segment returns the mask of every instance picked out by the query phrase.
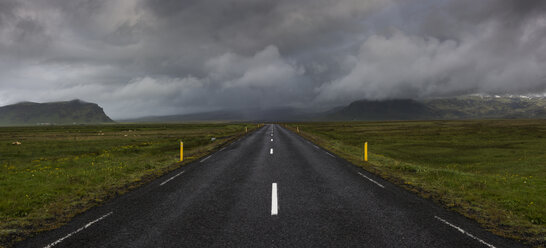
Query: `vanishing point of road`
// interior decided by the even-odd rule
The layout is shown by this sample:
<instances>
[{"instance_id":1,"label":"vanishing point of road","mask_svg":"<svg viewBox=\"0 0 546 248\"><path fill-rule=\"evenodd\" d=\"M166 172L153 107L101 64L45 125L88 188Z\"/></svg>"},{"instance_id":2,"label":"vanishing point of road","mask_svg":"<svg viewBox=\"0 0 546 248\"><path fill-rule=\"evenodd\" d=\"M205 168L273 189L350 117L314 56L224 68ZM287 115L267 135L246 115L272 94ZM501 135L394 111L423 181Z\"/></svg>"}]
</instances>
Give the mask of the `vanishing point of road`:
<instances>
[{"instance_id":1,"label":"vanishing point of road","mask_svg":"<svg viewBox=\"0 0 546 248\"><path fill-rule=\"evenodd\" d=\"M493 235L474 222L417 196L355 166L278 125L267 125L207 157L180 168L148 184L77 216L65 226L52 231L41 233L16 245L20 247L270 247L523 247L519 243Z\"/></svg>"}]
</instances>

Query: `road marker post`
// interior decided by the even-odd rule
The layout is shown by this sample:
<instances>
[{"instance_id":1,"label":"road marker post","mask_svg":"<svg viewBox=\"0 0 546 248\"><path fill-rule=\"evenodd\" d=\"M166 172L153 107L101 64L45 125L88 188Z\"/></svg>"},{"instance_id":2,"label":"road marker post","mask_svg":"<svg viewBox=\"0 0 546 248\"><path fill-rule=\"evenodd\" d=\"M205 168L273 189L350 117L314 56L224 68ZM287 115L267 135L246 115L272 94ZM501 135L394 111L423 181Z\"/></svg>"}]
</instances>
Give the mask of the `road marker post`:
<instances>
[{"instance_id":1,"label":"road marker post","mask_svg":"<svg viewBox=\"0 0 546 248\"><path fill-rule=\"evenodd\" d=\"M245 133L249 132L248 131L248 128L246 126L245 128Z\"/></svg>"},{"instance_id":2,"label":"road marker post","mask_svg":"<svg viewBox=\"0 0 546 248\"><path fill-rule=\"evenodd\" d=\"M297 126L297 132L300 133L299 128L299 126Z\"/></svg>"},{"instance_id":3,"label":"road marker post","mask_svg":"<svg viewBox=\"0 0 546 248\"><path fill-rule=\"evenodd\" d=\"M180 161L183 161L183 143L181 140L180 145Z\"/></svg>"},{"instance_id":4,"label":"road marker post","mask_svg":"<svg viewBox=\"0 0 546 248\"><path fill-rule=\"evenodd\" d=\"M364 145L363 155L363 159L364 161L368 161L368 142L365 142Z\"/></svg>"}]
</instances>

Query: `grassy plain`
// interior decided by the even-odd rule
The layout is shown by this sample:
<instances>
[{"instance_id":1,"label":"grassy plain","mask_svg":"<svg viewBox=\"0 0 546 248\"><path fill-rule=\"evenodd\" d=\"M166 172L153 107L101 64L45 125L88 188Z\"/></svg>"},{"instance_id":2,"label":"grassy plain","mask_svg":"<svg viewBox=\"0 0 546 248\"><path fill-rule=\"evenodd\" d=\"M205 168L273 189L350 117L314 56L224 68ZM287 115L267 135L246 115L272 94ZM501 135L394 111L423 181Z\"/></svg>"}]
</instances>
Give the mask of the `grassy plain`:
<instances>
[{"instance_id":1,"label":"grassy plain","mask_svg":"<svg viewBox=\"0 0 546 248\"><path fill-rule=\"evenodd\" d=\"M439 202L446 206L480 222L483 226L497 234L522 240L538 247L546 247L546 120L481 120L479 121L424 121L390 122L340 122L318 123L292 123L287 126L294 130L298 126L301 134L346 159L424 196ZM363 142L369 141L369 162L362 162Z\"/></svg>"},{"instance_id":2,"label":"grassy plain","mask_svg":"<svg viewBox=\"0 0 546 248\"><path fill-rule=\"evenodd\" d=\"M257 125L235 124L116 124L114 125L80 126L20 127L0 127L0 245L9 245L29 233L53 228L67 221L74 215L165 173L206 154L245 133L245 126L253 130ZM185 163L179 163L179 141L184 141ZM211 142L212 137L218 138Z\"/></svg>"}]
</instances>

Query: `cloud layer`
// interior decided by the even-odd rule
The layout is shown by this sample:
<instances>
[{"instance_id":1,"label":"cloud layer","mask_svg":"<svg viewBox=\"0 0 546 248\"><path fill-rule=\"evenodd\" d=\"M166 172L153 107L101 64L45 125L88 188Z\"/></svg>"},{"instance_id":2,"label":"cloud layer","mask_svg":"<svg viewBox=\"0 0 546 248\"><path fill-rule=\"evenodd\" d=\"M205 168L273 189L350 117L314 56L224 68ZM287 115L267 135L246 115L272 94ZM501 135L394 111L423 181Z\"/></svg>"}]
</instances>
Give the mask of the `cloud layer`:
<instances>
[{"instance_id":1,"label":"cloud layer","mask_svg":"<svg viewBox=\"0 0 546 248\"><path fill-rule=\"evenodd\" d=\"M477 1L461 0L423 1L381 0L329 0L269 1L227 0L223 1L127 0L114 1L60 0L4 0L0 4L0 105L24 101L51 101L78 98L99 103L112 118L181 113L228 108L291 106L311 108L326 108L359 99L414 98L449 96L472 93L522 94L546 92L546 1L492 0Z\"/></svg>"}]
</instances>

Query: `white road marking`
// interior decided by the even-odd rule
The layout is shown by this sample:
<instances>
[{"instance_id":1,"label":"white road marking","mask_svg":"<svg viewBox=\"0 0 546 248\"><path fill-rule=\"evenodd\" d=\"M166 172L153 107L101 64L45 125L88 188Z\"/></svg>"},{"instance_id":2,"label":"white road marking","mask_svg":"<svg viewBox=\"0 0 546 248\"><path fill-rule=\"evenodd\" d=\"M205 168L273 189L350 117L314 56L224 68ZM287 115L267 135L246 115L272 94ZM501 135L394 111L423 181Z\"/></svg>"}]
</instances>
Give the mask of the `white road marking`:
<instances>
[{"instance_id":1,"label":"white road marking","mask_svg":"<svg viewBox=\"0 0 546 248\"><path fill-rule=\"evenodd\" d=\"M470 237L487 246L491 248L496 248L496 247L490 244L475 236L467 232L461 228L452 224L445 220L437 216L434 216L435 218L457 230L462 233L465 234Z\"/></svg>"},{"instance_id":2,"label":"white road marking","mask_svg":"<svg viewBox=\"0 0 546 248\"><path fill-rule=\"evenodd\" d=\"M374 183L382 188L385 188L383 185L370 178L363 174L359 172L357 173L359 174L363 177Z\"/></svg>"},{"instance_id":3,"label":"white road marking","mask_svg":"<svg viewBox=\"0 0 546 248\"><path fill-rule=\"evenodd\" d=\"M166 180L159 185L162 186L163 186L163 185L177 177L183 173L185 172L183 171L179 173Z\"/></svg>"},{"instance_id":4,"label":"white road marking","mask_svg":"<svg viewBox=\"0 0 546 248\"><path fill-rule=\"evenodd\" d=\"M317 149L319 149L319 147L315 145L312 145Z\"/></svg>"},{"instance_id":5,"label":"white road marking","mask_svg":"<svg viewBox=\"0 0 546 248\"><path fill-rule=\"evenodd\" d=\"M271 215L277 215L278 213L278 205L277 188L277 183L272 183L272 194L271 211Z\"/></svg>"},{"instance_id":6,"label":"white road marking","mask_svg":"<svg viewBox=\"0 0 546 248\"><path fill-rule=\"evenodd\" d=\"M201 163L205 161L211 157L213 155L210 155L200 161Z\"/></svg>"},{"instance_id":7,"label":"white road marking","mask_svg":"<svg viewBox=\"0 0 546 248\"><path fill-rule=\"evenodd\" d=\"M223 147L223 148L218 151L222 151L227 147Z\"/></svg>"},{"instance_id":8,"label":"white road marking","mask_svg":"<svg viewBox=\"0 0 546 248\"><path fill-rule=\"evenodd\" d=\"M271 139L271 142L273 142L273 139Z\"/></svg>"},{"instance_id":9,"label":"white road marking","mask_svg":"<svg viewBox=\"0 0 546 248\"><path fill-rule=\"evenodd\" d=\"M271 134L271 137L273 137L273 134Z\"/></svg>"},{"instance_id":10,"label":"white road marking","mask_svg":"<svg viewBox=\"0 0 546 248\"><path fill-rule=\"evenodd\" d=\"M90 227L90 226L103 219L113 214L113 212L109 212L101 217L88 223L82 227L81 227L75 231L74 231L59 239L52 243L51 243L44 247L45 248L49 248L54 246L60 243L64 240L85 229Z\"/></svg>"},{"instance_id":11,"label":"white road marking","mask_svg":"<svg viewBox=\"0 0 546 248\"><path fill-rule=\"evenodd\" d=\"M273 154L273 148L270 148L270 154Z\"/></svg>"},{"instance_id":12,"label":"white road marking","mask_svg":"<svg viewBox=\"0 0 546 248\"><path fill-rule=\"evenodd\" d=\"M335 156L327 152L325 153L328 154L330 156L335 158Z\"/></svg>"}]
</instances>

